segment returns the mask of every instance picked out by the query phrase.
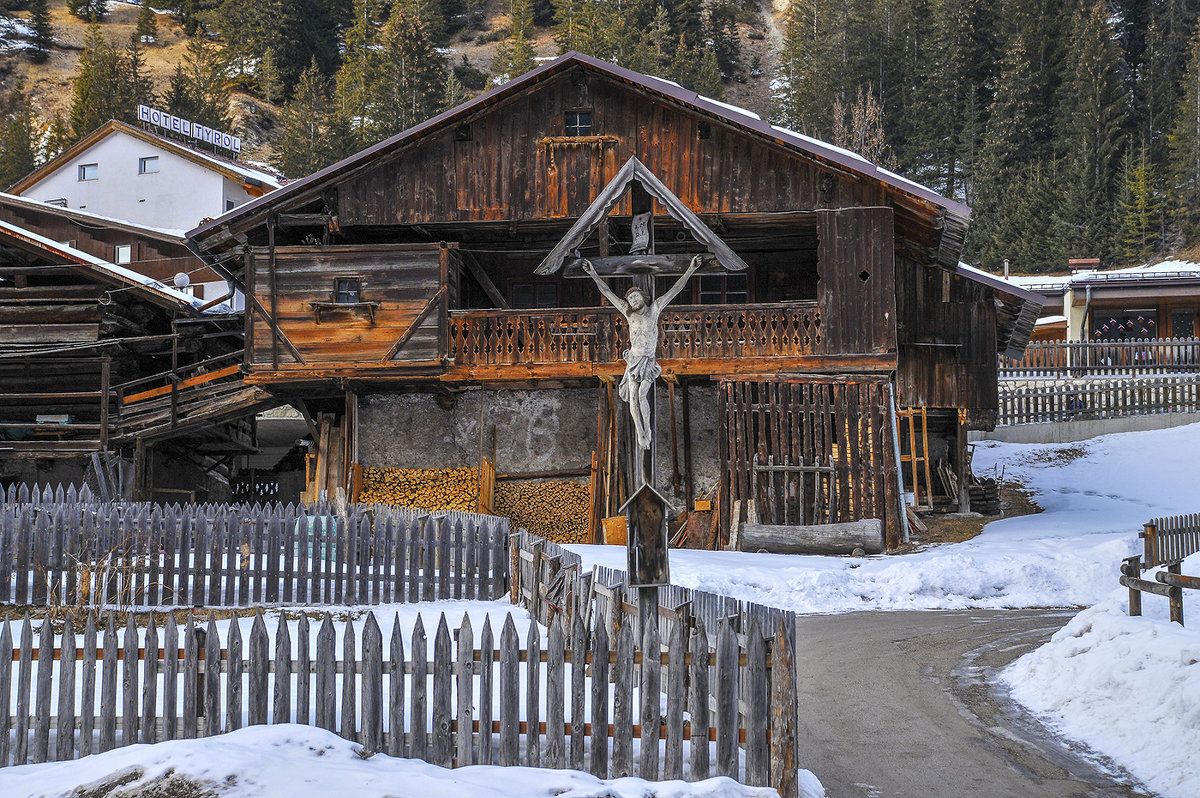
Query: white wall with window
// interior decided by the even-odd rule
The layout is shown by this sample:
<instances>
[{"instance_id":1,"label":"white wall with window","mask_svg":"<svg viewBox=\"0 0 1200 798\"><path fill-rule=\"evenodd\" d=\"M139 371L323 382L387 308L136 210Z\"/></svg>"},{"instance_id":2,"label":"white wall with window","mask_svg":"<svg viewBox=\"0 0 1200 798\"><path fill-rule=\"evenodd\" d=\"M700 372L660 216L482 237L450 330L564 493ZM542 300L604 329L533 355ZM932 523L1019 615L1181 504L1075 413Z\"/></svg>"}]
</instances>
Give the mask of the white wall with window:
<instances>
[{"instance_id":1,"label":"white wall with window","mask_svg":"<svg viewBox=\"0 0 1200 798\"><path fill-rule=\"evenodd\" d=\"M22 196L148 226L184 232L252 199L241 184L188 158L117 129L22 192Z\"/></svg>"}]
</instances>

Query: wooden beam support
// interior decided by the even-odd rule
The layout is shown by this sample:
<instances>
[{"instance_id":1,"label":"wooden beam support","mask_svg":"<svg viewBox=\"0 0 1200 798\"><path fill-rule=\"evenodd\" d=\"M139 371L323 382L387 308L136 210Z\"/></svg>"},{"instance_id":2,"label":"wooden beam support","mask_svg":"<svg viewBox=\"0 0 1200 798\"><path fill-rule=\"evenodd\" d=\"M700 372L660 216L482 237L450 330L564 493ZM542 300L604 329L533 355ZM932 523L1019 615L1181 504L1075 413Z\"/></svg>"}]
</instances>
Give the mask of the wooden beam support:
<instances>
[{"instance_id":1,"label":"wooden beam support","mask_svg":"<svg viewBox=\"0 0 1200 798\"><path fill-rule=\"evenodd\" d=\"M395 357L416 332L432 311L436 308L447 293L447 289L444 283L439 289L426 303L415 319L390 348L380 362L387 364Z\"/></svg>"},{"instance_id":2,"label":"wooden beam support","mask_svg":"<svg viewBox=\"0 0 1200 798\"><path fill-rule=\"evenodd\" d=\"M469 273L475 278L489 298L495 303L496 307L503 309L510 309L510 305L472 253L468 250L461 250L457 251Z\"/></svg>"}]
</instances>

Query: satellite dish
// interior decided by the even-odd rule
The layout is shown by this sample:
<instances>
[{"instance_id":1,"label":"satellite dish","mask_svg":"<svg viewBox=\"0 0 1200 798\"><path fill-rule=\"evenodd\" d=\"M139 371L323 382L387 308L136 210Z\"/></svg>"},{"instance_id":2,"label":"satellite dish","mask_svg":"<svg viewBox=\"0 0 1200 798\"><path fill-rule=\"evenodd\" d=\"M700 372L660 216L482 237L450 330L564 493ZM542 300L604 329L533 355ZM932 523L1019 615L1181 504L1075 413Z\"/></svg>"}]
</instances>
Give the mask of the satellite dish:
<instances>
[{"instance_id":1,"label":"satellite dish","mask_svg":"<svg viewBox=\"0 0 1200 798\"><path fill-rule=\"evenodd\" d=\"M176 288L181 289L186 288L190 283L190 278L186 273L180 272L175 275L173 279L173 283Z\"/></svg>"}]
</instances>

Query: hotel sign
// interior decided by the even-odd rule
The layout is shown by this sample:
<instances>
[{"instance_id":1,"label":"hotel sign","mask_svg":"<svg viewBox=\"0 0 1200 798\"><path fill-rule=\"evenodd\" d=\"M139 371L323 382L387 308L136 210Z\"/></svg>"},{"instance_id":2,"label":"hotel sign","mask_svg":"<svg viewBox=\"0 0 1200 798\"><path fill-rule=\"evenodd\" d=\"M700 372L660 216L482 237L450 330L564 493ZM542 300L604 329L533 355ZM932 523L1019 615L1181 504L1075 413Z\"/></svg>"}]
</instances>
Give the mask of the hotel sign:
<instances>
[{"instance_id":1,"label":"hotel sign","mask_svg":"<svg viewBox=\"0 0 1200 798\"><path fill-rule=\"evenodd\" d=\"M241 138L236 136L213 129L144 105L138 105L137 109L139 121L195 139L237 153L241 152Z\"/></svg>"}]
</instances>

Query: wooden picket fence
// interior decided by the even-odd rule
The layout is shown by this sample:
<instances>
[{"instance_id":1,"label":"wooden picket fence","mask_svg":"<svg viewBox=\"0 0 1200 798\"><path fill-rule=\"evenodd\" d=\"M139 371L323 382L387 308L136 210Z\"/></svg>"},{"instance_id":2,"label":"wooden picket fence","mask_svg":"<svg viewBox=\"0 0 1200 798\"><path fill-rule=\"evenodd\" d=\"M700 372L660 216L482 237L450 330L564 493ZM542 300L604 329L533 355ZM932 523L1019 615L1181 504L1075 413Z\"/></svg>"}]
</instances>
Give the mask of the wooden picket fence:
<instances>
[{"instance_id":1,"label":"wooden picket fence","mask_svg":"<svg viewBox=\"0 0 1200 798\"><path fill-rule=\"evenodd\" d=\"M372 604L452 598L497 598L506 590L508 519L464 513L430 512L380 506L354 506L340 512L326 505L163 505L46 500L0 504L0 604L83 607L246 606L269 604Z\"/></svg>"},{"instance_id":2,"label":"wooden picket fence","mask_svg":"<svg viewBox=\"0 0 1200 798\"><path fill-rule=\"evenodd\" d=\"M692 776L728 775L747 784L775 786L783 796L796 796L796 744L797 692L794 654L796 621L794 613L702 591L671 585L657 587L656 623L642 629L643 651L654 651L653 642L665 643L664 659L686 645L692 656L710 646L710 656L718 666L693 677L692 685L705 676L707 681L693 688L707 695L707 712L719 732L716 769L699 772L693 759ZM526 607L535 620L550 626L560 622L624 635L639 627L639 589L629 587L626 573L620 570L597 566L585 571L578 554L521 529L510 537L510 599ZM629 711L614 716L614 729L624 728ZM689 704L693 723L703 723L698 705ZM745 664L740 668L719 667L722 657ZM672 689L668 680L666 688L670 708ZM745 768L738 771L739 747Z\"/></svg>"},{"instance_id":3,"label":"wooden picket fence","mask_svg":"<svg viewBox=\"0 0 1200 798\"><path fill-rule=\"evenodd\" d=\"M306 616L279 620L272 636L262 615L255 616L247 642L235 622L222 639L215 620L200 625L190 617L181 629L170 614L160 630L153 620L143 630L135 627L132 614L120 634L111 615L88 614L80 636L67 618L58 644L51 623L44 621L36 639L29 617L0 629L0 765L69 760L125 745L208 736L256 724L299 722L327 729L372 751L421 759L445 767L485 764L581 769L607 779L635 774L648 779L704 779L716 773L761 786L795 779L795 715L776 711L767 698L794 689L793 662L785 634L767 640L754 628L743 646L729 622L710 643L701 625L685 640L681 626L664 642L653 624L639 641L628 623L612 636L604 622L589 632L577 614L568 628L564 614L552 622L544 648L536 625L521 642L510 615L496 640L488 619L477 636L467 616L454 632L442 614L430 650L420 617L406 642L397 618L386 643L373 614L368 614L360 634L351 621L336 623L326 614L314 633ZM666 691L666 714L661 711L661 692ZM15 649L11 626L20 628ZM753 686L738 695L736 684Z\"/></svg>"},{"instance_id":4,"label":"wooden picket fence","mask_svg":"<svg viewBox=\"0 0 1200 798\"><path fill-rule=\"evenodd\" d=\"M1121 341L1094 341L1072 342L1058 341L1030 342L1023 351L1021 358L1000 357L999 375L1002 380L1008 378L1134 374L1164 374L1200 371L1200 339L1193 338L1163 339L1156 338Z\"/></svg>"},{"instance_id":5,"label":"wooden picket fence","mask_svg":"<svg viewBox=\"0 0 1200 798\"><path fill-rule=\"evenodd\" d=\"M1159 414L1200 412L1200 375L1186 375L1113 379L1027 381L1018 384L1001 380L999 392L999 424L1005 425L1058 422Z\"/></svg>"}]
</instances>

